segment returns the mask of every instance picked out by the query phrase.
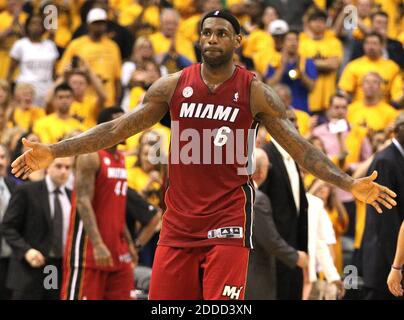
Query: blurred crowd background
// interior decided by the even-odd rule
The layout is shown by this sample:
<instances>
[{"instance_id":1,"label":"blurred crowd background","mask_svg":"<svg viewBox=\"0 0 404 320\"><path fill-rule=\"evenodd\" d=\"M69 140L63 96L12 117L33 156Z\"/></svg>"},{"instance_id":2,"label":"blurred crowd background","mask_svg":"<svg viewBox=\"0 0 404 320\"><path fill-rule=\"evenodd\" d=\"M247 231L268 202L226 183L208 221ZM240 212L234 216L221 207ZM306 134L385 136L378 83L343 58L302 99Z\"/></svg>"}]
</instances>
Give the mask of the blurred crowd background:
<instances>
[{"instance_id":1,"label":"blurred crowd background","mask_svg":"<svg viewBox=\"0 0 404 320\"><path fill-rule=\"evenodd\" d=\"M194 63L201 62L201 52L198 44L200 21L204 13L214 10L227 9L238 18L242 26L243 44L234 57L235 62L253 72L257 78L274 87L284 103L294 109L300 133L325 153L341 169L357 178L365 175L376 153L391 142L394 121L404 107L404 3L399 0L179 0L74 0L46 1L0 0L0 140L4 161L0 162L1 175L10 177L9 164L25 150L20 138L47 143L54 143L95 126L98 113L104 108L120 106L126 113L139 107L146 91L159 77L176 72ZM307 190L323 200L336 236L336 242L330 246L338 272L343 278L345 265L355 265L360 269L360 248L365 227L366 205L355 202L352 195L305 174L304 181ZM164 166L152 164L148 152L157 141L162 142L164 154L169 151L170 118L168 114L150 130L130 138L119 148L125 153L129 187L160 212L164 210L164 187L166 171ZM151 267L159 230L158 223L151 239L140 252L140 265ZM49 19L44 8L51 3L57 8L57 28ZM264 128L258 130L257 146L262 147L272 139ZM45 177L46 171L32 173L28 181L39 181ZM143 227L139 223L134 228L136 234ZM12 253L3 251L1 257L5 258ZM27 183L17 179L17 184ZM73 176L69 181L72 188Z\"/></svg>"}]
</instances>

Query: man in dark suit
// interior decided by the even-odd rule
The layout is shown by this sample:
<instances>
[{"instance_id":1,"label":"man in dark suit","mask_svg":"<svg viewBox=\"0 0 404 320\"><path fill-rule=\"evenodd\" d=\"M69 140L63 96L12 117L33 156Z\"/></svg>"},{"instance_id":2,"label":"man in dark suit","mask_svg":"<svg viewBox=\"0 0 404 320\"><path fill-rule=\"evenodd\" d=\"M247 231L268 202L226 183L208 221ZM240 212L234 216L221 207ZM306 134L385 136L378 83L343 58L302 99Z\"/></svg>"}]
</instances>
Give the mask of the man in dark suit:
<instances>
[{"instance_id":1,"label":"man in dark suit","mask_svg":"<svg viewBox=\"0 0 404 320\"><path fill-rule=\"evenodd\" d=\"M6 146L0 144L0 224L3 219L6 210L10 199L15 189L15 183L13 179L7 177L7 169L9 166L10 157L9 156L9 152ZM11 297L11 292L6 286L6 279L11 253L11 249L3 237L0 231L0 300L9 300Z\"/></svg>"},{"instance_id":2,"label":"man in dark suit","mask_svg":"<svg viewBox=\"0 0 404 320\"><path fill-rule=\"evenodd\" d=\"M297 250L307 252L308 232L308 218L307 213L308 205L304 187L297 164L294 161L286 151L273 139L270 143L264 146L264 148L271 164L267 178L260 188L269 198L272 206L274 219L276 227L281 237L291 246ZM302 299L303 282L303 272L299 267L290 268L281 261L277 259L276 267L277 281L277 300L298 300ZM296 116L292 108L287 109L287 117L297 127Z\"/></svg>"},{"instance_id":3,"label":"man in dark suit","mask_svg":"<svg viewBox=\"0 0 404 320\"><path fill-rule=\"evenodd\" d=\"M254 249L250 252L245 299L252 300L273 300L277 298L276 289L276 258L281 261L290 268L300 267L305 268L308 263L308 257L305 252L296 250L287 243L279 234L273 221L271 204L267 196L261 191L256 189L256 196L254 207L253 241ZM257 188L265 181L270 164L267 156L264 150L257 148L255 152L256 167L253 175L253 179L255 186Z\"/></svg>"},{"instance_id":4,"label":"man in dark suit","mask_svg":"<svg viewBox=\"0 0 404 320\"><path fill-rule=\"evenodd\" d=\"M372 14L371 19L371 31L379 33L383 37L385 46L385 53L387 57L395 62L402 68L404 67L404 50L402 45L399 41L389 38L387 34L388 28L388 15L384 12L380 11ZM364 55L363 41L354 41L351 59L352 60L356 59Z\"/></svg>"},{"instance_id":5,"label":"man in dark suit","mask_svg":"<svg viewBox=\"0 0 404 320\"><path fill-rule=\"evenodd\" d=\"M44 180L18 186L12 196L1 226L2 234L13 251L9 267L7 279L7 286L13 290L12 298L17 300L28 299L33 300L50 299L55 300L59 299L60 282L62 274L61 270L64 245L69 225L70 211L70 191L64 187L71 172L74 160L73 158L61 158L54 161L47 170L47 174ZM57 284L50 280L45 282L46 277L55 275L43 269L47 266L55 266L57 271Z\"/></svg>"},{"instance_id":6,"label":"man in dark suit","mask_svg":"<svg viewBox=\"0 0 404 320\"><path fill-rule=\"evenodd\" d=\"M381 215L376 212L373 207L367 206L365 228L361 246L363 261L364 298L370 300L395 299L393 295L389 292L386 281L392 266L395 254L398 233L404 217L404 112L402 112L396 120L394 127L395 137L390 145L378 153L376 155L369 169L369 172L378 171L377 183L381 183L397 193L396 201L397 205L387 212Z\"/></svg>"}]
</instances>

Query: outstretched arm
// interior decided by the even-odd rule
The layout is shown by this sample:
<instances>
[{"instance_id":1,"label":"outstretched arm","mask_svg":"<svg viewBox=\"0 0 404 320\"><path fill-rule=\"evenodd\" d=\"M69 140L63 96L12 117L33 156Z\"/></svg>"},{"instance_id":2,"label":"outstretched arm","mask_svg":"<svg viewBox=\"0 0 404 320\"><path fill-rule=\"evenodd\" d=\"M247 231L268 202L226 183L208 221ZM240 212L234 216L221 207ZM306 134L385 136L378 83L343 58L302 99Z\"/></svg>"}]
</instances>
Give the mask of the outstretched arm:
<instances>
[{"instance_id":1,"label":"outstretched arm","mask_svg":"<svg viewBox=\"0 0 404 320\"><path fill-rule=\"evenodd\" d=\"M350 192L359 200L371 204L376 208L378 212L382 211L378 203L382 203L385 207L390 208L397 203L390 197L396 197L395 193L388 189L373 182L377 178L377 173L372 174L372 176L355 180L337 167L319 150L302 137L295 128L291 122L287 119L285 106L273 89L267 85L257 80L253 80L251 92L251 110L254 118L264 124L267 130L282 147L304 168L319 178Z\"/></svg>"},{"instance_id":2,"label":"outstretched arm","mask_svg":"<svg viewBox=\"0 0 404 320\"><path fill-rule=\"evenodd\" d=\"M169 102L176 86L180 73L177 73L158 80L150 87L146 94L141 106L133 111L122 116L112 121L101 124L79 135L52 145L47 145L35 143L30 143L23 139L23 144L31 148L12 163L12 172L15 176L24 178L28 177L31 172L48 166L54 158L71 156L94 152L101 149L106 149L119 143L127 138L148 128L159 121L169 109Z\"/></svg>"}]
</instances>

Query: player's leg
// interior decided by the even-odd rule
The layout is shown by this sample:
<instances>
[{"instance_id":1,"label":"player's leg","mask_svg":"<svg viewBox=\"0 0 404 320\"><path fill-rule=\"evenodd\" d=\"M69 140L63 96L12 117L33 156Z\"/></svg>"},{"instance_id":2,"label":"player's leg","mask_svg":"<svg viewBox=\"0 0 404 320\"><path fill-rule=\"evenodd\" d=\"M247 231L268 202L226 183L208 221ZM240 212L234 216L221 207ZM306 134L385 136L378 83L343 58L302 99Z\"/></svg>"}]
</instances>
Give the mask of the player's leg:
<instances>
[{"instance_id":1,"label":"player's leg","mask_svg":"<svg viewBox=\"0 0 404 320\"><path fill-rule=\"evenodd\" d=\"M107 272L96 269L84 268L73 268L70 274L70 278L64 278L62 289L62 299L69 300L103 300L104 296L106 279Z\"/></svg>"},{"instance_id":2,"label":"player's leg","mask_svg":"<svg viewBox=\"0 0 404 320\"><path fill-rule=\"evenodd\" d=\"M202 299L201 277L200 276L199 267L202 256L201 251L197 248L175 248L163 246L158 246L156 252L153 265L149 295L149 300L193 300Z\"/></svg>"},{"instance_id":3,"label":"player's leg","mask_svg":"<svg viewBox=\"0 0 404 320\"><path fill-rule=\"evenodd\" d=\"M107 300L133 300L134 298L133 294L135 289L134 280L134 271L131 263L125 263L119 270L112 272L108 273L105 290L104 298Z\"/></svg>"},{"instance_id":4,"label":"player's leg","mask_svg":"<svg viewBox=\"0 0 404 320\"><path fill-rule=\"evenodd\" d=\"M216 245L211 247L209 251L206 252L206 259L202 265L203 273L203 300L222 300L233 299L242 300L244 299L247 275L249 253L249 249L244 247L229 246L223 245Z\"/></svg>"}]
</instances>

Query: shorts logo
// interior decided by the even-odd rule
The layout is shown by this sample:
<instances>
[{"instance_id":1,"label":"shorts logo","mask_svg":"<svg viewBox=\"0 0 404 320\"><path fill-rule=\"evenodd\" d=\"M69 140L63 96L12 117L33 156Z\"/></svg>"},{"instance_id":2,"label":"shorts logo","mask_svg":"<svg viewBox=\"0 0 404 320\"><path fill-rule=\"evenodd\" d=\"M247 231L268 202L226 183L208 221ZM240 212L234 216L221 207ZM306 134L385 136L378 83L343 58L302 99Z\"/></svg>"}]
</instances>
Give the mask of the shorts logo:
<instances>
[{"instance_id":1,"label":"shorts logo","mask_svg":"<svg viewBox=\"0 0 404 320\"><path fill-rule=\"evenodd\" d=\"M242 238L243 236L243 228L241 227L222 227L224 228L220 228L208 231L208 238Z\"/></svg>"},{"instance_id":2,"label":"shorts logo","mask_svg":"<svg viewBox=\"0 0 404 320\"><path fill-rule=\"evenodd\" d=\"M234 286L225 285L223 290L222 295L224 297L228 297L233 300L237 300L240 298L240 294L243 288L243 286L240 287Z\"/></svg>"},{"instance_id":3,"label":"shorts logo","mask_svg":"<svg viewBox=\"0 0 404 320\"><path fill-rule=\"evenodd\" d=\"M184 88L182 93L185 98L188 98L192 96L193 95L193 91L192 87L188 87L190 86Z\"/></svg>"}]
</instances>

